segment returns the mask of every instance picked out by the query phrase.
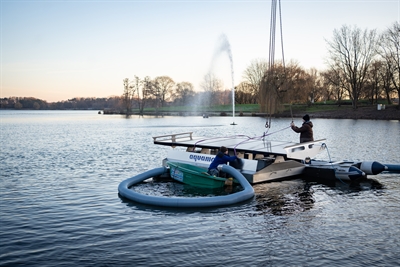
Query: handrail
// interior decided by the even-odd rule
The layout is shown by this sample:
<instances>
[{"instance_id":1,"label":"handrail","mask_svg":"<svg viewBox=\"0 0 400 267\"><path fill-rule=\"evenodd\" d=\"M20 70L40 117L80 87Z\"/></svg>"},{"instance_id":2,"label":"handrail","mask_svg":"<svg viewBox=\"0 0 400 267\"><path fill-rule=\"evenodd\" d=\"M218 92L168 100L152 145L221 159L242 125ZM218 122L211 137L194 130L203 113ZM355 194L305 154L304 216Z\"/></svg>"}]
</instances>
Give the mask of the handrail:
<instances>
[{"instance_id":1,"label":"handrail","mask_svg":"<svg viewBox=\"0 0 400 267\"><path fill-rule=\"evenodd\" d=\"M186 132L184 133L172 134L168 135L164 135L152 137L154 142L156 141L160 141L171 140L173 142L175 142L177 138L181 138L185 137L180 135L188 135L191 141L192 139L192 133L194 132ZM166 139L158 140L157 139L159 138L164 138ZM169 137L171 138L166 138L164 137ZM181 136L182 137L177 137L177 136Z\"/></svg>"},{"instance_id":2,"label":"handrail","mask_svg":"<svg viewBox=\"0 0 400 267\"><path fill-rule=\"evenodd\" d=\"M312 141L301 143L297 143L297 144L284 147L284 149L287 149L297 147L303 146L309 144L313 144L326 141L326 139L321 139L313 141Z\"/></svg>"}]
</instances>

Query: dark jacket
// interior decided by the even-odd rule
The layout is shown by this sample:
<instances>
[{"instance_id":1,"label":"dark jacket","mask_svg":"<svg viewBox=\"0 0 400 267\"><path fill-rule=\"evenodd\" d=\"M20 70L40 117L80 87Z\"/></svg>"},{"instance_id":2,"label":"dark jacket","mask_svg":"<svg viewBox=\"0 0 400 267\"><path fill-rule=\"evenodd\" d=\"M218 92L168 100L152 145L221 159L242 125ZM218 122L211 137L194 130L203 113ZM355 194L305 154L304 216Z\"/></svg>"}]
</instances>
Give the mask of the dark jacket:
<instances>
[{"instance_id":1,"label":"dark jacket","mask_svg":"<svg viewBox=\"0 0 400 267\"><path fill-rule=\"evenodd\" d=\"M231 162L237 159L237 156L229 156L221 152L218 152L218 153L212 162L209 167L209 171L211 169L216 169L218 165L223 164L227 164L227 162Z\"/></svg>"},{"instance_id":2,"label":"dark jacket","mask_svg":"<svg viewBox=\"0 0 400 267\"><path fill-rule=\"evenodd\" d=\"M314 141L313 135L313 131L312 129L313 125L311 121L305 121L299 129L299 127L293 126L291 127L295 132L300 133L300 143L312 141Z\"/></svg>"}]
</instances>

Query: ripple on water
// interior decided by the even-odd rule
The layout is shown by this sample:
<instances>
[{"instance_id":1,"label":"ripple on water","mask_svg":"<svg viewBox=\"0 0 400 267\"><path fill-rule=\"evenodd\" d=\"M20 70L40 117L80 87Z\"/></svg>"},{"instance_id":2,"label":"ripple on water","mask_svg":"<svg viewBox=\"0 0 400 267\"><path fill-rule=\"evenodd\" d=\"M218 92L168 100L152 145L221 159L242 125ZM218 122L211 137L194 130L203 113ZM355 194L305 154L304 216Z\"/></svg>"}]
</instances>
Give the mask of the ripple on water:
<instances>
[{"instance_id":1,"label":"ripple on water","mask_svg":"<svg viewBox=\"0 0 400 267\"><path fill-rule=\"evenodd\" d=\"M153 168L159 167L169 148L152 145L152 136L188 131L207 136L245 134L259 137L264 130L265 118L237 118L235 127L231 126L231 118L148 118L104 116L87 112L42 112L36 115L28 110L2 119L1 127L2 143L0 158L0 266L22 265L31 266L108 266L272 266L395 266L399 262L400 212L400 195L399 174L382 174L358 184L329 184L313 183L297 179L286 182L258 184L254 186L256 197L245 202L225 207L194 209L164 208L139 204L119 197L118 186L123 180ZM398 153L400 146L399 123L373 122L377 129L371 130L371 122L315 119L315 138L325 138L332 158L377 160L383 162L400 162ZM133 189L143 193L158 195L179 194L193 197L210 196L219 192L199 192L178 183L154 183L150 181L136 185ZM269 139L297 141L299 136L291 131L280 131ZM274 129L282 129L288 126L288 119L273 119Z\"/></svg>"}]
</instances>

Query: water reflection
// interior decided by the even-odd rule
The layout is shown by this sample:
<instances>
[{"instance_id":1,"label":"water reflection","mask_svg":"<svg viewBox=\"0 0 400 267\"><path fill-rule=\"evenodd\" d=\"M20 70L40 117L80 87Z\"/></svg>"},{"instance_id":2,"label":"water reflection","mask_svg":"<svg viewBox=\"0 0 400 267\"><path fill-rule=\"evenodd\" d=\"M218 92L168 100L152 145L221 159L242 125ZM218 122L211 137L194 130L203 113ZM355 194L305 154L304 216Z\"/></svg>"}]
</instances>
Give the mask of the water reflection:
<instances>
[{"instance_id":1,"label":"water reflection","mask_svg":"<svg viewBox=\"0 0 400 267\"><path fill-rule=\"evenodd\" d=\"M323 185L332 189L341 191L344 193L350 193L363 191L368 190L380 190L384 188L384 186L378 181L374 179L366 178L355 181L351 181L333 180L318 180L310 178L303 178L305 182L311 186L316 184Z\"/></svg>"},{"instance_id":2,"label":"water reflection","mask_svg":"<svg viewBox=\"0 0 400 267\"><path fill-rule=\"evenodd\" d=\"M379 194L384 187L381 183L374 179L363 179L357 182L346 183L341 181L327 181L325 182L309 180L297 179L295 180L253 185L257 196L255 198L256 202L255 206L257 211L263 213L263 214L270 213L274 215L288 215L309 210L313 208L315 203L314 192L315 192L314 187L325 187L337 192L339 194L346 194L353 195L363 191L374 191Z\"/></svg>"},{"instance_id":3,"label":"water reflection","mask_svg":"<svg viewBox=\"0 0 400 267\"><path fill-rule=\"evenodd\" d=\"M171 117L163 119L133 117L127 120L120 116L101 116L92 111L80 112L67 111L61 112L0 111L2 142L0 160L0 208L0 243L0 266L39 266L76 265L123 266L133 263L145 266L308 266L338 265L349 266L368 265L395 266L399 262L400 174L381 174L355 184L347 184L337 181L331 184L297 179L282 182L254 185L256 197L243 203L220 208L187 209L150 206L119 198L117 189L120 182L129 177L160 166L170 147L154 146L150 137L181 132L183 127L199 136L229 136L239 134L259 137L264 130L265 118L236 117L237 126L231 126L232 118L214 117L207 119L191 117ZM315 119L315 138L326 138L332 160L375 160L385 163L399 163L400 135L400 123L360 120L356 122L343 120ZM175 191L193 196L192 188L178 184L145 182L134 189L154 194L171 194ZM289 129L270 136L271 140L297 141L299 136ZM273 119L275 129L286 128L290 122L286 119Z\"/></svg>"},{"instance_id":4,"label":"water reflection","mask_svg":"<svg viewBox=\"0 0 400 267\"><path fill-rule=\"evenodd\" d=\"M255 210L263 214L271 214L280 216L293 214L310 210L314 207L315 200L314 195L314 187L321 188L329 189L329 191L334 191L338 194L346 194L353 195L363 191L371 191L380 192L384 187L381 183L374 179L363 179L356 182L345 182L337 180L325 181L301 178L291 180L276 182L257 184L253 185L255 192ZM215 189L199 188L177 182L171 179L159 179L153 178L132 186L131 189L139 193L146 195L170 197L208 197L224 195L235 193L244 189L239 185L235 186L229 191L224 188ZM129 207L137 204L120 196L122 202L129 203ZM143 205L137 203L139 207Z\"/></svg>"},{"instance_id":5,"label":"water reflection","mask_svg":"<svg viewBox=\"0 0 400 267\"><path fill-rule=\"evenodd\" d=\"M275 215L285 215L305 211L311 209L313 206L315 201L313 197L313 190L310 184L306 183L299 179L274 183L257 184L254 187L256 194L256 209L263 213L271 213Z\"/></svg>"}]
</instances>

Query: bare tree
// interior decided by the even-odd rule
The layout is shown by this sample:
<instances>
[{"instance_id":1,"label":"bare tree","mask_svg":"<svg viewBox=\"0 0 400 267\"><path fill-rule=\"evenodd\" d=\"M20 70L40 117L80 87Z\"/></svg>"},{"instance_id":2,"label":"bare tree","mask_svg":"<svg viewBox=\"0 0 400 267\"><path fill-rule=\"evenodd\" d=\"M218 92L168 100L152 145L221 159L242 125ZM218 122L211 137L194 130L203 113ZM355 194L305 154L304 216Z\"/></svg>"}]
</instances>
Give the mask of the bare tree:
<instances>
[{"instance_id":1,"label":"bare tree","mask_svg":"<svg viewBox=\"0 0 400 267\"><path fill-rule=\"evenodd\" d=\"M368 68L376 54L376 39L377 41L376 30L367 31L369 30L362 31L358 27L351 28L345 25L339 30L334 30L332 41L327 41L330 57L328 63L331 69L335 69L340 71L348 85L346 88L352 101L352 105L355 110L358 106L358 100L364 85L367 79L367 74Z\"/></svg>"},{"instance_id":2,"label":"bare tree","mask_svg":"<svg viewBox=\"0 0 400 267\"><path fill-rule=\"evenodd\" d=\"M214 104L219 104L219 100L216 96L218 91L222 90L223 86L222 81L216 77L213 73L208 73L204 76L204 80L201 82L200 87L204 90L207 99L203 99L208 102L209 106L210 106Z\"/></svg>"},{"instance_id":3,"label":"bare tree","mask_svg":"<svg viewBox=\"0 0 400 267\"><path fill-rule=\"evenodd\" d=\"M315 88L316 78L314 78L302 68L295 61L291 61L286 67L281 64L276 64L265 73L260 89L260 95L259 100L261 111L272 114L283 109L283 103L308 103L314 95L318 97L317 91ZM315 76L317 75L315 71Z\"/></svg>"},{"instance_id":4,"label":"bare tree","mask_svg":"<svg viewBox=\"0 0 400 267\"><path fill-rule=\"evenodd\" d=\"M246 85L246 91L251 94L255 96L259 95L259 90L261 83L262 80L268 68L268 63L266 60L260 59L253 59L250 64L245 70L242 76Z\"/></svg>"},{"instance_id":5,"label":"bare tree","mask_svg":"<svg viewBox=\"0 0 400 267\"><path fill-rule=\"evenodd\" d=\"M309 93L309 101L312 103L319 101L322 99L324 94L322 86L322 78L320 74L317 69L313 68L311 68L311 69L307 71L308 76L307 81L308 90L306 89Z\"/></svg>"},{"instance_id":6,"label":"bare tree","mask_svg":"<svg viewBox=\"0 0 400 267\"><path fill-rule=\"evenodd\" d=\"M378 99L382 96L383 88L383 79L382 81L383 76L381 72L385 72L384 69L383 62L381 61L375 60L370 66L368 73L368 79L365 87L364 94L363 98L368 98L371 103L372 104L376 104Z\"/></svg>"},{"instance_id":7,"label":"bare tree","mask_svg":"<svg viewBox=\"0 0 400 267\"><path fill-rule=\"evenodd\" d=\"M132 83L133 89L135 93L138 106L139 111L142 110L141 106L141 102L140 93L142 89L142 82L138 76L134 76L134 81Z\"/></svg>"},{"instance_id":8,"label":"bare tree","mask_svg":"<svg viewBox=\"0 0 400 267\"><path fill-rule=\"evenodd\" d=\"M134 94L134 90L132 85L128 78L124 78L123 81L124 91L122 96L124 107L126 111L126 115L130 115L132 109Z\"/></svg>"},{"instance_id":9,"label":"bare tree","mask_svg":"<svg viewBox=\"0 0 400 267\"><path fill-rule=\"evenodd\" d=\"M175 83L171 77L167 76L159 76L154 79L154 88L157 106L159 102L161 103L161 107L163 107L165 102L168 97L172 94Z\"/></svg>"},{"instance_id":10,"label":"bare tree","mask_svg":"<svg viewBox=\"0 0 400 267\"><path fill-rule=\"evenodd\" d=\"M325 75L325 72L322 72L320 73L322 85L323 98L322 98L324 102L328 101L332 99L334 99L332 86L329 82Z\"/></svg>"},{"instance_id":11,"label":"bare tree","mask_svg":"<svg viewBox=\"0 0 400 267\"><path fill-rule=\"evenodd\" d=\"M143 113L145 105L149 99L152 91L153 89L153 83L150 77L148 76L147 76L142 80L141 87L141 98L139 95L139 99L141 103L141 106L139 110L140 114L143 115Z\"/></svg>"},{"instance_id":12,"label":"bare tree","mask_svg":"<svg viewBox=\"0 0 400 267\"><path fill-rule=\"evenodd\" d=\"M246 82L241 82L235 89L235 102L238 104L256 104L257 102L257 95L259 94L254 94L254 87L250 84ZM257 91L258 93L258 88Z\"/></svg>"},{"instance_id":13,"label":"bare tree","mask_svg":"<svg viewBox=\"0 0 400 267\"><path fill-rule=\"evenodd\" d=\"M224 89L226 90L220 90L216 92L216 99L218 99L218 103L216 104L227 105L232 103L232 90L228 88ZM235 101L236 103L236 100Z\"/></svg>"},{"instance_id":14,"label":"bare tree","mask_svg":"<svg viewBox=\"0 0 400 267\"><path fill-rule=\"evenodd\" d=\"M283 102L291 103L305 103L308 101L310 93L309 90L310 85L309 85L309 74L303 69L299 66L297 62L292 61L288 65L285 70L285 84L286 88L289 88L286 95L282 95Z\"/></svg>"},{"instance_id":15,"label":"bare tree","mask_svg":"<svg viewBox=\"0 0 400 267\"><path fill-rule=\"evenodd\" d=\"M340 74L340 72L335 69L330 69L320 74L324 77L324 87L326 88L327 100L329 100L329 96L331 95L336 99L339 106L341 105L341 101L343 98L345 90L343 79Z\"/></svg>"},{"instance_id":16,"label":"bare tree","mask_svg":"<svg viewBox=\"0 0 400 267\"><path fill-rule=\"evenodd\" d=\"M275 113L281 109L281 105L283 101L284 95L287 91L287 78L286 74L285 69L282 65L277 64L272 67L268 69L264 75L263 79L260 86L259 96L260 110L267 113L271 114Z\"/></svg>"},{"instance_id":17,"label":"bare tree","mask_svg":"<svg viewBox=\"0 0 400 267\"><path fill-rule=\"evenodd\" d=\"M23 107L23 106L18 100L16 103L15 101L14 108L17 109L22 109Z\"/></svg>"},{"instance_id":18,"label":"bare tree","mask_svg":"<svg viewBox=\"0 0 400 267\"><path fill-rule=\"evenodd\" d=\"M391 97L396 91L395 87L393 85L392 87L392 82L393 74L390 69L388 65L388 64L383 63L380 68L379 71L380 78L382 82L383 91L387 100L388 104L392 104L392 100Z\"/></svg>"},{"instance_id":19,"label":"bare tree","mask_svg":"<svg viewBox=\"0 0 400 267\"><path fill-rule=\"evenodd\" d=\"M393 88L397 91L397 97L400 98L400 22L394 22L392 26L385 31L381 36L379 44L379 54L383 57L388 72L391 76L391 80ZM396 108L400 108L400 105Z\"/></svg>"},{"instance_id":20,"label":"bare tree","mask_svg":"<svg viewBox=\"0 0 400 267\"><path fill-rule=\"evenodd\" d=\"M194 88L192 84L188 82L183 82L176 84L176 86L174 94L175 102L179 104L184 106L188 105L193 102L192 101L195 94Z\"/></svg>"}]
</instances>

